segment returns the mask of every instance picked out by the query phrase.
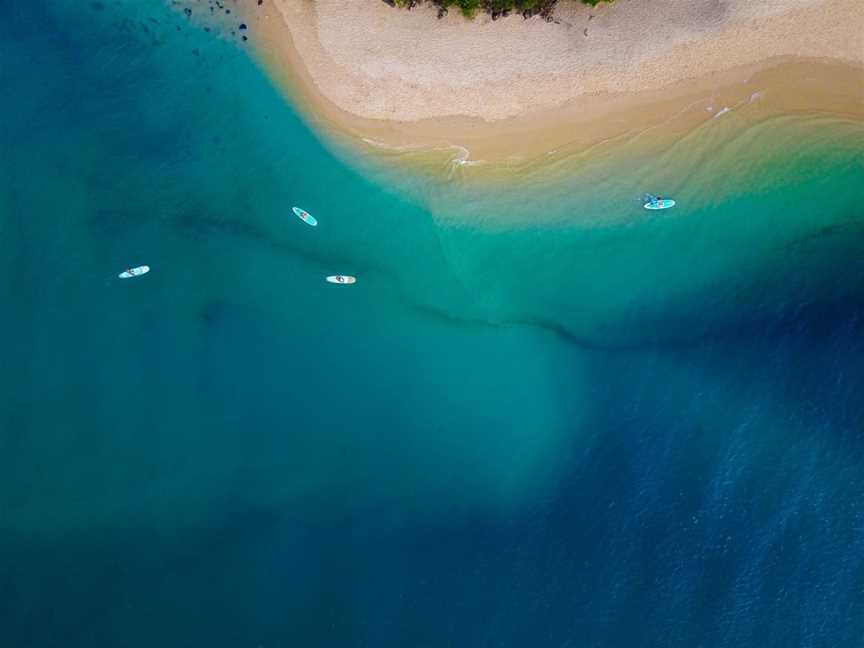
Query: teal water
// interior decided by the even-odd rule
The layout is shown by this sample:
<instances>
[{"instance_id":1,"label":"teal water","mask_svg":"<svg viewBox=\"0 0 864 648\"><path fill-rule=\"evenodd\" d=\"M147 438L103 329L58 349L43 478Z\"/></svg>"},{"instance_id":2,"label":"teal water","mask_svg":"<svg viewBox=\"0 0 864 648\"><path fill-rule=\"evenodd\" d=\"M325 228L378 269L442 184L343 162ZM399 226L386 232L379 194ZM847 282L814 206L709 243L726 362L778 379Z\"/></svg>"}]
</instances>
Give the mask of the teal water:
<instances>
[{"instance_id":1,"label":"teal water","mask_svg":"<svg viewBox=\"0 0 864 648\"><path fill-rule=\"evenodd\" d=\"M864 633L864 410L862 126L840 115L802 114L756 120L732 113L647 157L623 153L540 175L491 189L401 175L390 186L332 153L277 93L240 42L218 38L159 1L6 3L0 30L0 147L0 330L4 340L0 411L0 633L14 646L658 646L857 646ZM645 219L634 198L660 185L682 205L669 217ZM138 281L118 282L116 272L144 262L154 269ZM335 271L359 276L356 287L329 286L322 277ZM310 229L289 213L291 204L309 209L322 224Z\"/></svg>"}]
</instances>

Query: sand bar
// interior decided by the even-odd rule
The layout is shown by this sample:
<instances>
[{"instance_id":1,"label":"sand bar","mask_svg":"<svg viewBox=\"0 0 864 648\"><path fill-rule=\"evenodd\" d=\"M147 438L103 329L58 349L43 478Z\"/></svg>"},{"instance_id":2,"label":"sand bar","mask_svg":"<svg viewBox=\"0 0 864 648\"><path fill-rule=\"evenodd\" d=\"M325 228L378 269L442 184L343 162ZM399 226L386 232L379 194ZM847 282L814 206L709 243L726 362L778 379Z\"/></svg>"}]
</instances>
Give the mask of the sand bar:
<instances>
[{"instance_id":1,"label":"sand bar","mask_svg":"<svg viewBox=\"0 0 864 648\"><path fill-rule=\"evenodd\" d=\"M495 157L576 142L585 145L630 129L658 125L683 112L692 113L687 123L703 121L767 88L785 88L794 109L825 108L860 116L864 107L864 3L859 0L768 0L758 3L747 0L629 0L595 8L561 0L554 22L512 16L494 21L484 15L470 22L454 11L439 21L432 6L398 11L377 0L267 0L246 10L259 52L274 75L301 97L311 119L325 128L388 146L470 145L472 153Z\"/></svg>"}]
</instances>

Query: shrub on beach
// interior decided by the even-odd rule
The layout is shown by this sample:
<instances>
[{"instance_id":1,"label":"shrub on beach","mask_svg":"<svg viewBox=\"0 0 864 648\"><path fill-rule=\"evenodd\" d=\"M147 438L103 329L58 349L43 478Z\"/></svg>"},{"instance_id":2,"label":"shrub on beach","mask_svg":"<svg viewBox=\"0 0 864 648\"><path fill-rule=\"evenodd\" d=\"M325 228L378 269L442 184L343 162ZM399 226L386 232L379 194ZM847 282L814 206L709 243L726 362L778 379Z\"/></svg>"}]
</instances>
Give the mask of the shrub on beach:
<instances>
[{"instance_id":1,"label":"shrub on beach","mask_svg":"<svg viewBox=\"0 0 864 648\"><path fill-rule=\"evenodd\" d=\"M552 13L557 0L426 0L438 7L438 14L439 18L446 14L451 7L457 7L463 15L469 18L474 16L478 10L482 10L490 15L494 19L508 15L514 11L526 18L538 15L548 20L552 20ZM425 0L382 0L390 5L411 9ZM614 0L579 0L585 4L594 6L602 2L610 2Z\"/></svg>"}]
</instances>

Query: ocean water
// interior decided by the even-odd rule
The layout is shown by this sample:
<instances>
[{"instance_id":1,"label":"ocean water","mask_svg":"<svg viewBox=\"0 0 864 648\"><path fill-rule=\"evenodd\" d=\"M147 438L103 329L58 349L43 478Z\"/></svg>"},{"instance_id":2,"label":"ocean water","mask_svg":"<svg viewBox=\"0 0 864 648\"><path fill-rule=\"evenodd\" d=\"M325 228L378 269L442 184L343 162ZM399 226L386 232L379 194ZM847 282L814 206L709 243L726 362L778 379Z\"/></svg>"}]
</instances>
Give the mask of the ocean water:
<instances>
[{"instance_id":1,"label":"ocean water","mask_svg":"<svg viewBox=\"0 0 864 648\"><path fill-rule=\"evenodd\" d=\"M0 295L3 370L0 380L0 644L11 646L558 646L860 646L864 640L864 287L864 127L850 116L812 113L761 115L757 103L726 114L682 139L647 148L634 141L588 159L555 161L520 180L483 188L452 174L438 179L367 172L322 142L270 82L245 44L157 0L4 2L0 34ZM644 190L673 194L681 205L667 214L647 218L636 200ZM139 281L118 281L118 271L145 262L154 269ZM327 285L322 278L337 271L360 277L352 288ZM313 230L290 214L292 204L306 207L321 223Z\"/></svg>"}]
</instances>

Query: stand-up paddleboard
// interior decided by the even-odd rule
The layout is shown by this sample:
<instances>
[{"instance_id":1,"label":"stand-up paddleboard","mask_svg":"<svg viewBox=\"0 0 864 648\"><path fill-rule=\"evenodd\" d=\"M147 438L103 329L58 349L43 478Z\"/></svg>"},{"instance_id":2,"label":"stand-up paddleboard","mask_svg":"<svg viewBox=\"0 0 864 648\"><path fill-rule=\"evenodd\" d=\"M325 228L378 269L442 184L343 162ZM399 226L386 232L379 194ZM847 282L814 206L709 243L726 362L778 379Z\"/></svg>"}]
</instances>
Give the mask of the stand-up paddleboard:
<instances>
[{"instance_id":1,"label":"stand-up paddleboard","mask_svg":"<svg viewBox=\"0 0 864 648\"><path fill-rule=\"evenodd\" d=\"M145 274L150 271L150 267L146 265L142 265L134 268L130 268L120 273L118 277L122 279L126 279L140 276Z\"/></svg>"},{"instance_id":2,"label":"stand-up paddleboard","mask_svg":"<svg viewBox=\"0 0 864 648\"><path fill-rule=\"evenodd\" d=\"M644 208L650 210L661 210L670 208L676 205L676 201L671 199L664 199L648 195L647 202L644 203Z\"/></svg>"},{"instance_id":3,"label":"stand-up paddleboard","mask_svg":"<svg viewBox=\"0 0 864 648\"><path fill-rule=\"evenodd\" d=\"M317 226L318 222L313 216L304 210L296 206L291 208L296 216L300 218L304 222L311 226Z\"/></svg>"},{"instance_id":4,"label":"stand-up paddleboard","mask_svg":"<svg viewBox=\"0 0 864 648\"><path fill-rule=\"evenodd\" d=\"M352 276L344 275L335 275L331 276L327 276L326 281L331 283L338 284L352 284L356 283L356 278Z\"/></svg>"}]
</instances>

